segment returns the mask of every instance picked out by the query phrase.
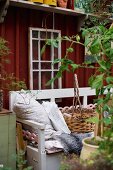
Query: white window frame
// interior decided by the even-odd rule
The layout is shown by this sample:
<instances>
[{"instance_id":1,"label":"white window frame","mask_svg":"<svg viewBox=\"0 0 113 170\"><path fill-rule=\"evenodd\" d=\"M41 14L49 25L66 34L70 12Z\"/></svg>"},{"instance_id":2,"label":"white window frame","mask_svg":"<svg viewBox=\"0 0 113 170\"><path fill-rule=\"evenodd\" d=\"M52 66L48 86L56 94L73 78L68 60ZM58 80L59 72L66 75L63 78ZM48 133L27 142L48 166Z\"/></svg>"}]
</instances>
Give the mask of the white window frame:
<instances>
[{"instance_id":1,"label":"white window frame","mask_svg":"<svg viewBox=\"0 0 113 170\"><path fill-rule=\"evenodd\" d=\"M51 46L52 50L51 48L51 59L50 61L44 60L46 61L42 60L44 61L41 60L41 55L40 53L41 49L40 44L41 40L46 40L46 36L44 39L41 39L40 34L40 32L44 32L47 33L47 32L51 33L51 38L53 38L54 33L57 33L59 38L58 49L58 59L61 59L61 39L60 41L61 36L61 32L60 30L46 29L40 28L36 28L30 27L29 30L29 81L30 89L33 89L33 72L35 71L39 73L39 82L36 83L40 83L38 85L39 89L38 87L39 91L41 88L41 73L42 71L47 72L51 72L51 78L53 78L53 74L58 71L60 64L61 66L60 62L58 65L58 69L55 69L52 64L54 60L54 48L55 47ZM33 40L37 40L38 42L38 60L33 60L33 55L32 42ZM51 69L41 69L41 63L43 63L44 62L48 63L47 62L51 63ZM39 68L34 70L33 68L33 64L34 62L38 62L39 64ZM38 38L34 38L32 37L32 33L33 31L37 31L38 33ZM60 78L58 78L58 88L62 88L62 79ZM54 89L54 81L51 85L51 89Z\"/></svg>"}]
</instances>

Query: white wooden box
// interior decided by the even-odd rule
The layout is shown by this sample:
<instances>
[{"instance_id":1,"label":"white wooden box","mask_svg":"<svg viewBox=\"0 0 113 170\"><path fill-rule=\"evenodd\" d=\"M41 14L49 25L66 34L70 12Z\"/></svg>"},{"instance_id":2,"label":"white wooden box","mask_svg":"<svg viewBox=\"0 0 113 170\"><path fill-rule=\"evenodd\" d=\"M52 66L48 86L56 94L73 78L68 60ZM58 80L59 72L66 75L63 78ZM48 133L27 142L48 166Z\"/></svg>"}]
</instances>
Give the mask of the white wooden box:
<instances>
[{"instance_id":1,"label":"white wooden box","mask_svg":"<svg viewBox=\"0 0 113 170\"><path fill-rule=\"evenodd\" d=\"M61 159L63 152L60 152L56 153L46 154L46 161L43 162L43 164L46 164L46 170L59 170L60 168L61 163ZM28 144L27 149L27 158L28 164L33 166L33 170L39 170L38 165L38 160L39 162L38 155L38 149L30 146Z\"/></svg>"}]
</instances>

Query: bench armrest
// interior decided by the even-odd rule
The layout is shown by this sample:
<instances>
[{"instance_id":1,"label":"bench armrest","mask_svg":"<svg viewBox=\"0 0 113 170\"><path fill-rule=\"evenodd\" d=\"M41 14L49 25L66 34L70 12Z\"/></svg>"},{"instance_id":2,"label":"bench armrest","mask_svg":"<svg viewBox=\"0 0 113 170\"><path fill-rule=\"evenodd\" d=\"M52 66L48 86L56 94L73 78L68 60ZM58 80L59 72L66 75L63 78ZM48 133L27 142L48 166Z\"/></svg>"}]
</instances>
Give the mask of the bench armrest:
<instances>
[{"instance_id":1,"label":"bench armrest","mask_svg":"<svg viewBox=\"0 0 113 170\"><path fill-rule=\"evenodd\" d=\"M35 128L38 130L38 152L39 166L38 164L39 168L40 169L44 169L45 170L46 168L46 164L42 163L45 162L46 162L46 158L45 143L45 133L44 135L45 125L40 123L39 123L29 120L25 120L17 118L17 121L23 124L25 124Z\"/></svg>"},{"instance_id":2,"label":"bench armrest","mask_svg":"<svg viewBox=\"0 0 113 170\"><path fill-rule=\"evenodd\" d=\"M25 120L17 118L16 119L17 121L21 123L25 124L37 129L38 131L38 129L43 130L45 129L45 125L44 124L35 122L31 120Z\"/></svg>"}]
</instances>

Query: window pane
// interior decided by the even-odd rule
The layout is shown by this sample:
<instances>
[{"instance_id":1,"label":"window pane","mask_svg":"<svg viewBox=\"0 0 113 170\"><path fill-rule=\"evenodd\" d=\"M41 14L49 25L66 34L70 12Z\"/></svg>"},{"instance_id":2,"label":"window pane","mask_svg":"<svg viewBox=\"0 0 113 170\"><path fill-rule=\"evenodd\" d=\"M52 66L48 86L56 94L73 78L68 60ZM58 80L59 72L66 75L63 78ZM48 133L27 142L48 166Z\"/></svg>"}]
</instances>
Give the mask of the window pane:
<instances>
[{"instance_id":1,"label":"window pane","mask_svg":"<svg viewBox=\"0 0 113 170\"><path fill-rule=\"evenodd\" d=\"M53 64L54 68L54 69L58 69L58 65L60 64L57 63Z\"/></svg>"},{"instance_id":2,"label":"window pane","mask_svg":"<svg viewBox=\"0 0 113 170\"><path fill-rule=\"evenodd\" d=\"M41 57L41 60L45 60L50 61L51 59L51 46L46 46L46 50L44 52ZM40 43L41 51L44 46L45 44L45 41L41 41Z\"/></svg>"},{"instance_id":3,"label":"window pane","mask_svg":"<svg viewBox=\"0 0 113 170\"><path fill-rule=\"evenodd\" d=\"M51 38L51 33L49 32L42 32L44 31L40 32L40 38L42 39L46 39L44 40L49 39Z\"/></svg>"},{"instance_id":4,"label":"window pane","mask_svg":"<svg viewBox=\"0 0 113 170\"><path fill-rule=\"evenodd\" d=\"M39 83L38 85L39 81L38 75L39 77L38 72L33 72L33 89L36 90L34 89L39 89Z\"/></svg>"},{"instance_id":5,"label":"window pane","mask_svg":"<svg viewBox=\"0 0 113 170\"><path fill-rule=\"evenodd\" d=\"M58 81L58 80L57 78L54 82L54 88L59 88ZM56 76L57 72L54 72L54 78Z\"/></svg>"},{"instance_id":6,"label":"window pane","mask_svg":"<svg viewBox=\"0 0 113 170\"><path fill-rule=\"evenodd\" d=\"M57 59L58 57L58 48L54 48L54 59Z\"/></svg>"},{"instance_id":7,"label":"window pane","mask_svg":"<svg viewBox=\"0 0 113 170\"><path fill-rule=\"evenodd\" d=\"M51 69L51 63L41 63L41 69Z\"/></svg>"},{"instance_id":8,"label":"window pane","mask_svg":"<svg viewBox=\"0 0 113 170\"><path fill-rule=\"evenodd\" d=\"M38 38L38 31L32 31L32 37L34 38Z\"/></svg>"},{"instance_id":9,"label":"window pane","mask_svg":"<svg viewBox=\"0 0 113 170\"><path fill-rule=\"evenodd\" d=\"M46 83L51 79L51 72L41 72L41 89L50 89L51 87L51 85L47 86L46 87Z\"/></svg>"},{"instance_id":10,"label":"window pane","mask_svg":"<svg viewBox=\"0 0 113 170\"><path fill-rule=\"evenodd\" d=\"M56 38L58 37L58 33L53 33L53 37Z\"/></svg>"},{"instance_id":11,"label":"window pane","mask_svg":"<svg viewBox=\"0 0 113 170\"><path fill-rule=\"evenodd\" d=\"M34 71L35 69L39 69L39 63L37 62L33 62L33 67Z\"/></svg>"},{"instance_id":12,"label":"window pane","mask_svg":"<svg viewBox=\"0 0 113 170\"><path fill-rule=\"evenodd\" d=\"M38 60L38 41L37 40L33 40L32 45L32 50L33 56L33 60Z\"/></svg>"}]
</instances>

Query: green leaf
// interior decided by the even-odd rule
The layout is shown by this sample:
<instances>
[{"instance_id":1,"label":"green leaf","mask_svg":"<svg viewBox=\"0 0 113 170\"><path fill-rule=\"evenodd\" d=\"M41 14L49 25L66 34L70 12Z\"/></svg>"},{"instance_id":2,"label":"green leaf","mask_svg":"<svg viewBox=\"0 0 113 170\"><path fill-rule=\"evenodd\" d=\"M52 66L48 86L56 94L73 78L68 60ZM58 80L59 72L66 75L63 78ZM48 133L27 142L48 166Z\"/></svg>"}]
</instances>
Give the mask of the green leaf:
<instances>
[{"instance_id":1,"label":"green leaf","mask_svg":"<svg viewBox=\"0 0 113 170\"><path fill-rule=\"evenodd\" d=\"M52 40L51 39L47 39L46 41L46 45L51 45L52 44Z\"/></svg>"},{"instance_id":2,"label":"green leaf","mask_svg":"<svg viewBox=\"0 0 113 170\"><path fill-rule=\"evenodd\" d=\"M103 123L104 121L105 125L108 125L112 123L110 118L108 116L107 118L103 118Z\"/></svg>"},{"instance_id":3,"label":"green leaf","mask_svg":"<svg viewBox=\"0 0 113 170\"><path fill-rule=\"evenodd\" d=\"M106 71L107 69L106 62L102 60L97 60L98 63L102 69Z\"/></svg>"},{"instance_id":4,"label":"green leaf","mask_svg":"<svg viewBox=\"0 0 113 170\"><path fill-rule=\"evenodd\" d=\"M53 78L47 82L46 85L47 86L48 86L54 82L55 80L55 78Z\"/></svg>"},{"instance_id":5,"label":"green leaf","mask_svg":"<svg viewBox=\"0 0 113 170\"><path fill-rule=\"evenodd\" d=\"M72 70L74 72L76 68L77 70L79 67L79 65L77 64L71 64Z\"/></svg>"},{"instance_id":6,"label":"green leaf","mask_svg":"<svg viewBox=\"0 0 113 170\"><path fill-rule=\"evenodd\" d=\"M103 85L103 80L104 74L99 74L101 75L96 76L94 80L93 79L91 87L96 89L100 89Z\"/></svg>"},{"instance_id":7,"label":"green leaf","mask_svg":"<svg viewBox=\"0 0 113 170\"><path fill-rule=\"evenodd\" d=\"M63 62L64 59L55 59L53 62L53 64L57 64L58 63Z\"/></svg>"},{"instance_id":8,"label":"green leaf","mask_svg":"<svg viewBox=\"0 0 113 170\"><path fill-rule=\"evenodd\" d=\"M112 92L108 91L104 99L104 103L108 102L110 99L111 93Z\"/></svg>"},{"instance_id":9,"label":"green leaf","mask_svg":"<svg viewBox=\"0 0 113 170\"><path fill-rule=\"evenodd\" d=\"M83 29L82 34L82 38L85 38L88 33L88 30L87 29Z\"/></svg>"},{"instance_id":10,"label":"green leaf","mask_svg":"<svg viewBox=\"0 0 113 170\"><path fill-rule=\"evenodd\" d=\"M93 87L92 86L92 82L93 83L95 77L93 76L91 76L88 81L89 86Z\"/></svg>"},{"instance_id":11,"label":"green leaf","mask_svg":"<svg viewBox=\"0 0 113 170\"><path fill-rule=\"evenodd\" d=\"M88 37L86 37L85 40L84 44L87 48L88 45L91 41L92 40Z\"/></svg>"},{"instance_id":12,"label":"green leaf","mask_svg":"<svg viewBox=\"0 0 113 170\"><path fill-rule=\"evenodd\" d=\"M86 122L94 123L98 124L96 123L99 123L99 121L98 117L92 117L88 119L87 118Z\"/></svg>"},{"instance_id":13,"label":"green leaf","mask_svg":"<svg viewBox=\"0 0 113 170\"><path fill-rule=\"evenodd\" d=\"M46 47L46 44L42 47L41 52L41 57L42 55L45 51Z\"/></svg>"},{"instance_id":14,"label":"green leaf","mask_svg":"<svg viewBox=\"0 0 113 170\"><path fill-rule=\"evenodd\" d=\"M71 61L73 60L67 59L64 58L63 63L65 64L69 64L67 65L72 64L75 62Z\"/></svg>"},{"instance_id":15,"label":"green leaf","mask_svg":"<svg viewBox=\"0 0 113 170\"><path fill-rule=\"evenodd\" d=\"M58 41L56 40L52 40L52 45L56 48L58 48Z\"/></svg>"},{"instance_id":16,"label":"green leaf","mask_svg":"<svg viewBox=\"0 0 113 170\"><path fill-rule=\"evenodd\" d=\"M100 94L100 89L96 89L96 96L99 96Z\"/></svg>"},{"instance_id":17,"label":"green leaf","mask_svg":"<svg viewBox=\"0 0 113 170\"><path fill-rule=\"evenodd\" d=\"M74 49L70 47L66 49L66 51L71 53L75 50Z\"/></svg>"},{"instance_id":18,"label":"green leaf","mask_svg":"<svg viewBox=\"0 0 113 170\"><path fill-rule=\"evenodd\" d=\"M103 106L102 111L108 111L109 113L110 107L106 104L104 105Z\"/></svg>"},{"instance_id":19,"label":"green leaf","mask_svg":"<svg viewBox=\"0 0 113 170\"><path fill-rule=\"evenodd\" d=\"M113 56L113 49L110 49L110 56Z\"/></svg>"},{"instance_id":20,"label":"green leaf","mask_svg":"<svg viewBox=\"0 0 113 170\"><path fill-rule=\"evenodd\" d=\"M101 46L100 43L100 39L98 38L96 39L94 39L91 44L89 48L90 52L93 54L98 54L99 53L101 49L100 46Z\"/></svg>"},{"instance_id":21,"label":"green leaf","mask_svg":"<svg viewBox=\"0 0 113 170\"><path fill-rule=\"evenodd\" d=\"M64 39L68 41L70 41L70 38L67 36L63 36L63 40Z\"/></svg>"},{"instance_id":22,"label":"green leaf","mask_svg":"<svg viewBox=\"0 0 113 170\"><path fill-rule=\"evenodd\" d=\"M106 28L102 25L101 25L97 28L99 28L99 31L103 33L106 32Z\"/></svg>"},{"instance_id":23,"label":"green leaf","mask_svg":"<svg viewBox=\"0 0 113 170\"><path fill-rule=\"evenodd\" d=\"M68 64L64 65L61 65L60 70L62 72L66 70L67 71L69 71L68 66Z\"/></svg>"},{"instance_id":24,"label":"green leaf","mask_svg":"<svg viewBox=\"0 0 113 170\"><path fill-rule=\"evenodd\" d=\"M76 35L76 41L79 42L80 40L80 36L78 35Z\"/></svg>"},{"instance_id":25,"label":"green leaf","mask_svg":"<svg viewBox=\"0 0 113 170\"><path fill-rule=\"evenodd\" d=\"M108 84L111 83L113 83L113 77L111 76L107 77L106 76L106 80Z\"/></svg>"},{"instance_id":26,"label":"green leaf","mask_svg":"<svg viewBox=\"0 0 113 170\"><path fill-rule=\"evenodd\" d=\"M110 89L113 88L113 84L108 84L106 87L106 89Z\"/></svg>"},{"instance_id":27,"label":"green leaf","mask_svg":"<svg viewBox=\"0 0 113 170\"><path fill-rule=\"evenodd\" d=\"M104 99L103 98L99 98L97 99L96 100L97 104L99 105L103 104Z\"/></svg>"}]
</instances>

